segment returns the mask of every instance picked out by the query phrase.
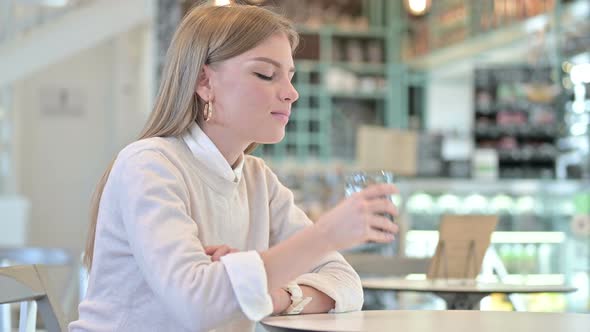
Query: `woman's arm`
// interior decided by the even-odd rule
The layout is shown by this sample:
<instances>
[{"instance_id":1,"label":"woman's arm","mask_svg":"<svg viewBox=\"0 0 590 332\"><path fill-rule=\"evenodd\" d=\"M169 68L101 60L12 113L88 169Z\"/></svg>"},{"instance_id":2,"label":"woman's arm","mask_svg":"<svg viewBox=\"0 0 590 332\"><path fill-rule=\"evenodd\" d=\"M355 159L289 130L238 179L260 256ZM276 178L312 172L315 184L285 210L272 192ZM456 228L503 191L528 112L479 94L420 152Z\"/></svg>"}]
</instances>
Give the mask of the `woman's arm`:
<instances>
[{"instance_id":1,"label":"woman's arm","mask_svg":"<svg viewBox=\"0 0 590 332\"><path fill-rule=\"evenodd\" d=\"M268 252L262 254L264 260L264 255L284 247L280 257L288 257L292 260L305 259L306 252L313 250L314 246L333 245L321 254L313 253L314 263L301 273L282 280L276 289L293 280L298 284L308 286L321 293L319 307L323 307L325 296L335 302L335 306L326 309L325 312L333 308L338 312L361 309L363 298L362 287L357 274L337 251L360 243L355 241L353 237L363 238L378 242L388 242L393 240L393 233L397 232L397 226L386 219L375 215L379 211L387 211L393 215L398 215L395 206L385 197L396 190L391 186L375 186L348 198L324 215L314 225L294 203L292 192L281 184L274 174L267 168L267 178L270 200L271 228L271 247ZM301 252L289 247L292 242L307 240L311 242L310 246L304 243L299 246L308 250ZM291 260L278 262L286 265L286 271ZM315 299L307 306L315 307ZM268 270L270 283L270 270Z\"/></svg>"},{"instance_id":2,"label":"woman's arm","mask_svg":"<svg viewBox=\"0 0 590 332\"><path fill-rule=\"evenodd\" d=\"M301 288L303 293L303 297L310 297L313 299L310 303L306 305L301 313L304 314L321 313L325 313L335 308L335 301L331 297L320 291L310 286L301 285ZM278 289L271 292L271 297L273 300L273 314L282 314L291 304L290 294L283 289Z\"/></svg>"},{"instance_id":3,"label":"woman's arm","mask_svg":"<svg viewBox=\"0 0 590 332\"><path fill-rule=\"evenodd\" d=\"M303 314L314 313L323 313L334 309L335 305L334 299L322 292L310 286L303 285L301 288L303 293L303 297L311 297L313 300L306 306L302 312ZM280 314L286 310L291 304L290 294L282 288L278 288L271 291L270 294L273 304L273 314ZM212 246L206 246L205 249L206 254L210 256L213 262L218 261L225 255L238 252L238 249L232 248L227 245L216 245Z\"/></svg>"},{"instance_id":4,"label":"woman's arm","mask_svg":"<svg viewBox=\"0 0 590 332\"><path fill-rule=\"evenodd\" d=\"M111 187L109 199L115 199L122 221L121 234L125 235L130 251L148 285L162 303L165 310L187 328L207 330L233 319L239 318L241 313L252 320L258 320L272 313L273 308L269 290L280 288L295 277L313 269L317 262L330 251L352 246L370 240L378 242L389 241L393 237L375 229L380 228L390 233L395 230L386 218L374 216L373 211L395 214L375 199L376 195L386 195L394 191L393 187L375 187L348 199L316 224L298 233L264 252L244 252L222 257L220 262L211 262L198 237L199 229L188 213L189 193L179 169L161 152L154 150L129 151L120 156L114 165L107 187Z\"/></svg>"},{"instance_id":5,"label":"woman's arm","mask_svg":"<svg viewBox=\"0 0 590 332\"><path fill-rule=\"evenodd\" d=\"M322 258L331 252L352 247L370 241L380 243L387 243L393 240L398 227L388 219L377 214L388 213L394 216L398 214L397 209L389 200L384 198L396 192L395 186L383 184L372 186L344 200L338 205L320 218L316 223L302 229L282 242L261 253L267 272L269 289L281 287L301 274L312 270Z\"/></svg>"},{"instance_id":6,"label":"woman's arm","mask_svg":"<svg viewBox=\"0 0 590 332\"><path fill-rule=\"evenodd\" d=\"M129 283L129 288L145 282L161 304L164 311L188 330L210 330L229 321L246 317L251 320L259 320L272 313L272 301L268 293L267 275L261 255L255 251L236 253L214 263L206 253L199 239L199 228L189 214L190 192L178 167L159 150L127 150L117 158L105 189L104 200L111 200L118 219L105 219L98 222L122 223L115 236L129 249L118 254L124 257L132 257L138 271L142 274L142 279L108 281ZM100 277L108 280L108 274Z\"/></svg>"}]
</instances>

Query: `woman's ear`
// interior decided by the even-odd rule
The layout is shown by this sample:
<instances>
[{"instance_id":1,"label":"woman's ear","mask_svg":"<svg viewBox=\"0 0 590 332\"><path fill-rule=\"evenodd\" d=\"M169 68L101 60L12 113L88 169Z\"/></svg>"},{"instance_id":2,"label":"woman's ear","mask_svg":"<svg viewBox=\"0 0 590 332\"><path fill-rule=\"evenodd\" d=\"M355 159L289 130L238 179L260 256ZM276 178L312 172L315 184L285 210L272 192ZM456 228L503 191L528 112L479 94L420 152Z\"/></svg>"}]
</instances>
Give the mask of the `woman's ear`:
<instances>
[{"instance_id":1,"label":"woman's ear","mask_svg":"<svg viewBox=\"0 0 590 332\"><path fill-rule=\"evenodd\" d=\"M211 84L211 76L213 73L211 69L208 65L204 65L201 70L198 77L196 86L195 91L199 96L202 100L207 101L211 100L213 96Z\"/></svg>"}]
</instances>

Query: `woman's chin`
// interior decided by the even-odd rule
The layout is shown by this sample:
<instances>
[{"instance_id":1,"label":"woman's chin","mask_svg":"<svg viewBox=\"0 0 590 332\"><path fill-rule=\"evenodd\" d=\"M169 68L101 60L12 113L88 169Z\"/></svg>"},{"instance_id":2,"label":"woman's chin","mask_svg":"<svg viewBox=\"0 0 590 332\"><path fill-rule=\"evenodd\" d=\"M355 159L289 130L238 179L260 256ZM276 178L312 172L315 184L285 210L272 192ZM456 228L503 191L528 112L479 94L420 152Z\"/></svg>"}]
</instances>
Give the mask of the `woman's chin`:
<instances>
[{"instance_id":1,"label":"woman's chin","mask_svg":"<svg viewBox=\"0 0 590 332\"><path fill-rule=\"evenodd\" d=\"M261 139L257 140L257 143L262 144L275 144L280 142L284 139L285 135L285 131L283 129L280 133L278 132L273 135L269 135L265 137L261 137Z\"/></svg>"}]
</instances>

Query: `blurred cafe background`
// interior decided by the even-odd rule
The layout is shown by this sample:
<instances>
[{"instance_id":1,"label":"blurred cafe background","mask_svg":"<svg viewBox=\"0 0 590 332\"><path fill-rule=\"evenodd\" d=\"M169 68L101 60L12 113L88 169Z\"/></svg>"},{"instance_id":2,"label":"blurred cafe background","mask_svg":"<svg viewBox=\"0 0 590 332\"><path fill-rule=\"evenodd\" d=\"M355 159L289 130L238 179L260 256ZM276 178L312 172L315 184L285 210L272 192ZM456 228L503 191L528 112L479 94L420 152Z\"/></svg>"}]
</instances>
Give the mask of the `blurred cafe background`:
<instances>
[{"instance_id":1,"label":"blurred cafe background","mask_svg":"<svg viewBox=\"0 0 590 332\"><path fill-rule=\"evenodd\" d=\"M365 245L352 251L389 256L429 259L435 252L441 215L497 215L500 219L490 243L505 268L503 282L537 284L567 284L578 289L570 294L531 294L518 297L526 311L590 312L590 0L270 0L261 2L293 19L301 35L301 43L295 54L296 74L293 81L301 97L294 106L286 137L280 144L260 146L254 153L264 158L295 195L297 202L313 220L344 197L347 174L358 171L385 170L393 173L400 193L395 199L401 211L399 239L389 246ZM165 51L177 23L195 1L165 0L0 0L0 264L38 263L51 265L53 281L69 321L75 318L80 294L84 292L85 277L79 261L87 234L90 197L101 173L119 150L137 137L152 106ZM388 296L378 293L366 295L366 309L442 309L445 303L432 295L411 293ZM494 294L481 302L481 310L512 310L508 297Z\"/></svg>"}]
</instances>

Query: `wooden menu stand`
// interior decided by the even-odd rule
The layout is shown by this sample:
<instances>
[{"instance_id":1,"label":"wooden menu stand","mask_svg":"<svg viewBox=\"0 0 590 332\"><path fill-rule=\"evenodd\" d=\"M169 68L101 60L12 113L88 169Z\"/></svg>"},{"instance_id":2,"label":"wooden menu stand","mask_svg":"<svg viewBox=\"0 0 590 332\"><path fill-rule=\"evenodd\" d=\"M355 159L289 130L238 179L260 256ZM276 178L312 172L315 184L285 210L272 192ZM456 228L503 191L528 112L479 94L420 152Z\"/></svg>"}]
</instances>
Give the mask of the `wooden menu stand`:
<instances>
[{"instance_id":1,"label":"wooden menu stand","mask_svg":"<svg viewBox=\"0 0 590 332\"><path fill-rule=\"evenodd\" d=\"M481 265L486 251L490 243L491 235L495 228L498 222L498 217L494 215L443 215L439 229L439 241L427 275L428 279L443 279L447 280L454 279L464 280L475 279L481 270Z\"/></svg>"},{"instance_id":2,"label":"wooden menu stand","mask_svg":"<svg viewBox=\"0 0 590 332\"><path fill-rule=\"evenodd\" d=\"M455 284L465 285L470 284L475 284L475 279L480 272L485 253L490 244L491 236L498 222L498 217L494 215L443 215L439 229L439 241L426 277L434 282L444 281L450 285ZM448 309L472 309L479 306L480 295L452 293L446 293L441 295L447 303Z\"/></svg>"}]
</instances>

